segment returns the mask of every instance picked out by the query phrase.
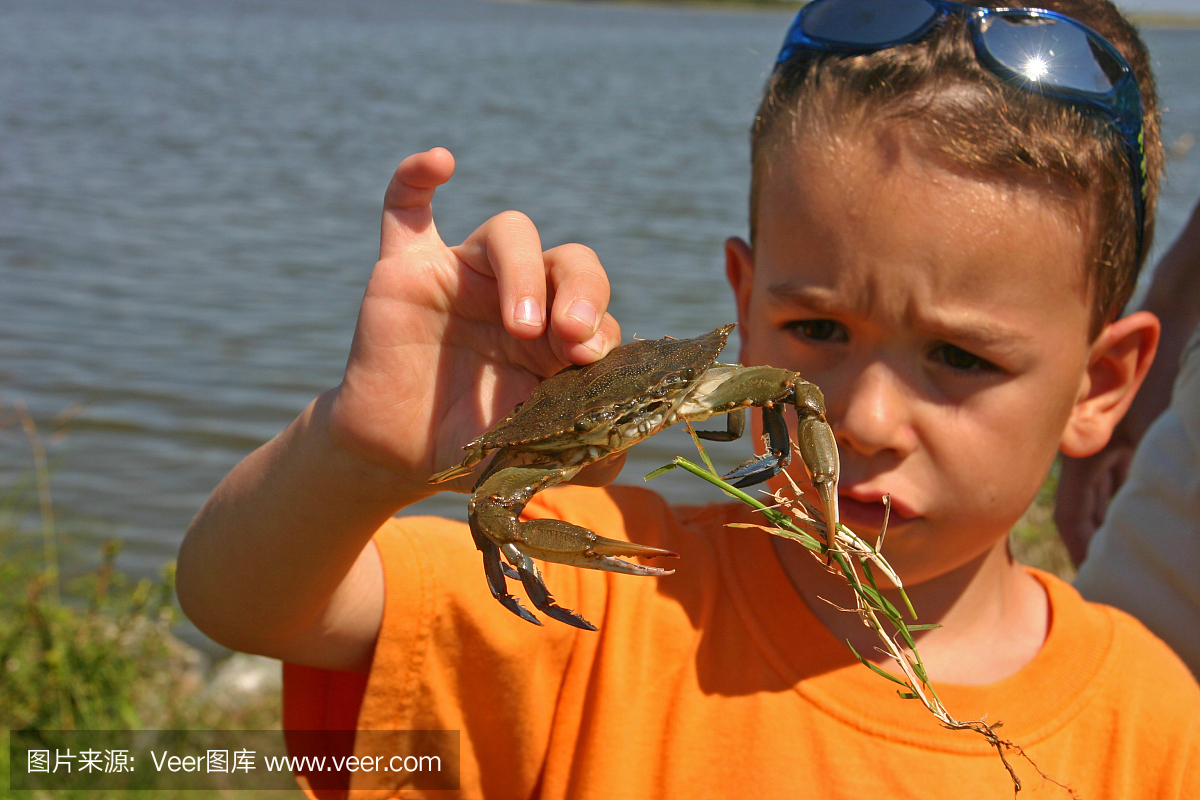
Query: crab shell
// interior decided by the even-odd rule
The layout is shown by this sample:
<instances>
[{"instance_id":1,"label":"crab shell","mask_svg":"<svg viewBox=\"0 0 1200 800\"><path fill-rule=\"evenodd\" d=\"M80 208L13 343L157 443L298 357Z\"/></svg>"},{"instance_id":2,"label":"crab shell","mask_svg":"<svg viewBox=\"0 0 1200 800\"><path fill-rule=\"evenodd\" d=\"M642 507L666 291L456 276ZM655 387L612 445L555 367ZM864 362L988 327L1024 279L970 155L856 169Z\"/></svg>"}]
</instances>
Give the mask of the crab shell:
<instances>
[{"instance_id":1,"label":"crab shell","mask_svg":"<svg viewBox=\"0 0 1200 800\"><path fill-rule=\"evenodd\" d=\"M538 385L529 398L490 430L465 447L483 454L496 449L510 447L535 451L558 451L568 447L595 445L611 449L623 449L656 433L695 389L724 346L735 325L729 324L694 339L637 340L612 351L608 356L592 364L568 367Z\"/></svg>"}]
</instances>

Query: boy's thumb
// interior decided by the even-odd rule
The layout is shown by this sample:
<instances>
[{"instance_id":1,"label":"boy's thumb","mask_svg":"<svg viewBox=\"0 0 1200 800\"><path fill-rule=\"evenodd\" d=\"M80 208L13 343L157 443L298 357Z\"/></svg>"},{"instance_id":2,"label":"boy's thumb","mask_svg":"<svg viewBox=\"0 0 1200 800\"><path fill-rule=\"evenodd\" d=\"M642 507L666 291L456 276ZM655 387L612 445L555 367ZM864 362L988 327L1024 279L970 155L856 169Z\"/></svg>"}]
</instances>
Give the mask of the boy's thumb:
<instances>
[{"instance_id":1,"label":"boy's thumb","mask_svg":"<svg viewBox=\"0 0 1200 800\"><path fill-rule=\"evenodd\" d=\"M394 173L385 194L381 233L380 258L387 258L420 244L442 244L434 226L431 204L436 188L448 181L454 172L455 164L453 155L443 147L412 155L403 160Z\"/></svg>"}]
</instances>

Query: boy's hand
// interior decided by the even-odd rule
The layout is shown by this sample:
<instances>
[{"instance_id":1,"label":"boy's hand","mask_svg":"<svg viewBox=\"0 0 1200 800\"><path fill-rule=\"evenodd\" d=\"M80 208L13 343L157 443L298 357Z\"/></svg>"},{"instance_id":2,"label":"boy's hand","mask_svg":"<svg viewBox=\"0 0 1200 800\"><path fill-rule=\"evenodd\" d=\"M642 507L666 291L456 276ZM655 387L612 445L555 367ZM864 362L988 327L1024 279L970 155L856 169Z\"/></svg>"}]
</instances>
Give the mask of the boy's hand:
<instances>
[{"instance_id":1,"label":"boy's hand","mask_svg":"<svg viewBox=\"0 0 1200 800\"><path fill-rule=\"evenodd\" d=\"M396 171L385 197L380 258L368 284L343 382L310 404L287 429L246 457L219 485L194 519L179 554L177 584L181 606L198 627L226 646L316 667L362 671L369 666L384 610L383 567L370 538L396 510L442 489L426 483L432 474L462 461L464 445L506 414L542 380L569 363L594 362L620 341L619 325L606 313L610 284L593 251L571 244L543 252L536 229L525 216L509 211L488 221L457 247L446 247L435 230L430 205L435 189L450 178L455 164L448 151L437 149L407 158ZM468 476L456 488L469 489Z\"/></svg>"},{"instance_id":2,"label":"boy's hand","mask_svg":"<svg viewBox=\"0 0 1200 800\"><path fill-rule=\"evenodd\" d=\"M436 230L430 205L436 188L450 179L455 163L449 151L437 148L405 159L397 169L385 194L380 256L365 293L343 382L331 392L327 421L330 437L342 451L402 480L409 492L430 494L438 490L425 484L430 475L462 461L464 444L483 432L528 395L537 383L571 363L591 363L620 343L619 325L606 311L610 296L608 279L594 252L581 245L564 245L543 252L536 227L525 215L510 211L491 218L455 248L445 245ZM468 490L471 478L463 478L457 488Z\"/></svg>"},{"instance_id":3,"label":"boy's hand","mask_svg":"<svg viewBox=\"0 0 1200 800\"><path fill-rule=\"evenodd\" d=\"M1134 452L1134 446L1125 442L1113 441L1104 450L1090 457L1081 459L1062 457L1054 516L1055 524L1073 562L1077 568L1086 556L1090 541L1104 520L1110 500L1125 480Z\"/></svg>"}]
</instances>

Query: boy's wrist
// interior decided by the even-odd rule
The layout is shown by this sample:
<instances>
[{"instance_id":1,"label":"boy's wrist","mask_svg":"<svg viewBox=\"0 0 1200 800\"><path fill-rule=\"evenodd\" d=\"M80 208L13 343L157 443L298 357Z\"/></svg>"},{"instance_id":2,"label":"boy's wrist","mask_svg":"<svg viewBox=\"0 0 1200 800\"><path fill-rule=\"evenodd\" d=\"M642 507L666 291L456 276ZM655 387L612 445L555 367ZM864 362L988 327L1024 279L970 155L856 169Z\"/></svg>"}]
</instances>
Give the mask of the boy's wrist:
<instances>
[{"instance_id":1,"label":"boy's wrist","mask_svg":"<svg viewBox=\"0 0 1200 800\"><path fill-rule=\"evenodd\" d=\"M345 444L335 433L335 426L331 424L330 413L337 394L337 388L324 392L312 401L302 414L298 422L320 449L320 458L326 470L348 492L347 499L369 504L387 506L392 513L435 494L438 490L420 476L414 477L375 461Z\"/></svg>"}]
</instances>

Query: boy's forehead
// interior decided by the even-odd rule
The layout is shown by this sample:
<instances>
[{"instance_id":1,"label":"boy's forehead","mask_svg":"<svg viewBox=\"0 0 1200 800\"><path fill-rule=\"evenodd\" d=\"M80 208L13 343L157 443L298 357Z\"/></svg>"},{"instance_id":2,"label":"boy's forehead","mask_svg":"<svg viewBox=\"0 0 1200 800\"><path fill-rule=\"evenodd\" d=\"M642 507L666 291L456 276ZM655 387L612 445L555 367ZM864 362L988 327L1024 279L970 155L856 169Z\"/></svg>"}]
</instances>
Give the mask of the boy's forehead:
<instances>
[{"instance_id":1,"label":"boy's forehead","mask_svg":"<svg viewBox=\"0 0 1200 800\"><path fill-rule=\"evenodd\" d=\"M865 212L877 204L894 204L900 183L909 195L941 196L945 186L952 186L954 191L979 197L977 202L961 210L966 214L983 215L1051 209L1078 222L1090 216L1091 196L1035 170L1001 173L972 170L930 146L922 136L900 125L889 129L859 131L850 127L825 137L802 136L773 150L771 164L757 186L763 200L791 198L825 207L835 198Z\"/></svg>"},{"instance_id":2,"label":"boy's forehead","mask_svg":"<svg viewBox=\"0 0 1200 800\"><path fill-rule=\"evenodd\" d=\"M988 176L971 173L939 157L911 136L893 132L887 135L829 137L818 142L802 140L779 150L770 169L759 182L755 226L755 261L776 268L804 263L804 270L783 270L770 284L794 288L809 279L833 286L861 279L865 271L886 263L896 280L919 272L926 281L953 282L958 290L970 293L986 285L995 289L998 276L1038 293L1051 283L1088 303L1086 274L1089 249L1090 216L1080 199L1062 195L1056 188L1024 177ZM934 264L956 265L955 269L922 269ZM1006 287L1016 294L1020 286Z\"/></svg>"}]
</instances>

